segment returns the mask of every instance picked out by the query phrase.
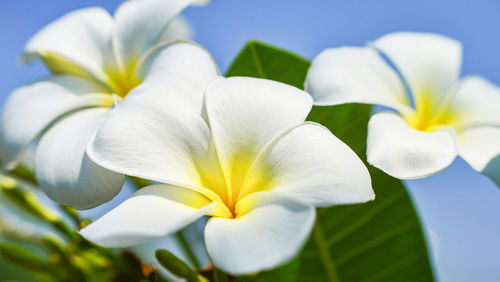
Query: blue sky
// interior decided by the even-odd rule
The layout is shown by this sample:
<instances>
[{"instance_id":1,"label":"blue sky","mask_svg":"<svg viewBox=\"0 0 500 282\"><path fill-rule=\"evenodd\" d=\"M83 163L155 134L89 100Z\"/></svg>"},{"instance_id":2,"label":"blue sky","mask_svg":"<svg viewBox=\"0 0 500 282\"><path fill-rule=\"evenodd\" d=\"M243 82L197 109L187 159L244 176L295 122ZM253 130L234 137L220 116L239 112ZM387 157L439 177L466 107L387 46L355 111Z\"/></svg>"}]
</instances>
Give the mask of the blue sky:
<instances>
[{"instance_id":1,"label":"blue sky","mask_svg":"<svg viewBox=\"0 0 500 282\"><path fill-rule=\"evenodd\" d=\"M207 47L224 71L247 39L258 39L281 46L311 59L324 48L345 45L361 45L386 33L403 30L437 32L461 40L464 48L463 74L478 74L500 85L500 2L496 0L455 1L435 0L406 1L396 0L350 0L216 0L205 8L190 8L184 14L194 26L197 41ZM500 190L490 180L474 171L462 159L457 159L452 166L437 175L421 180L409 181L407 184L423 220L427 233L431 239L437 274L441 281L498 281L500 273ZM24 0L20 1L2 1L0 12L0 35L3 39L0 49L0 102L15 88L47 74L44 68L39 64L23 68L17 61L27 40L41 27L72 9L94 5L103 5L112 12L120 0L98 1L68 0Z\"/></svg>"}]
</instances>

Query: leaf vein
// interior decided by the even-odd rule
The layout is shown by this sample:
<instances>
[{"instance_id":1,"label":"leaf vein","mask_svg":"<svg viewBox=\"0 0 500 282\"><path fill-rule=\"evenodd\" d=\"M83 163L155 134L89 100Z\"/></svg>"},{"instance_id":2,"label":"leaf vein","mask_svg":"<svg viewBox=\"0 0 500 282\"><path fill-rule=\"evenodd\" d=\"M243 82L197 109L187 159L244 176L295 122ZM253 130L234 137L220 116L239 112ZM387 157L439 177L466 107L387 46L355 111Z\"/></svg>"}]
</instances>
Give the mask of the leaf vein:
<instances>
[{"instance_id":1,"label":"leaf vein","mask_svg":"<svg viewBox=\"0 0 500 282\"><path fill-rule=\"evenodd\" d=\"M253 44L249 44L250 51L254 60L258 74L260 78L267 78L267 76L265 72L262 64L258 55L258 53L255 46L255 43L251 43Z\"/></svg>"},{"instance_id":2,"label":"leaf vein","mask_svg":"<svg viewBox=\"0 0 500 282\"><path fill-rule=\"evenodd\" d=\"M376 237L370 240L356 248L351 249L350 251L337 258L336 261L337 266L342 265L365 252L366 252L383 243L391 239L396 236L400 235L414 228L419 227L414 223L410 223L391 230L382 234L382 235Z\"/></svg>"},{"instance_id":3,"label":"leaf vein","mask_svg":"<svg viewBox=\"0 0 500 282\"><path fill-rule=\"evenodd\" d=\"M318 249L318 253L327 275L329 281L334 282L339 282L340 280L336 272L336 266L329 252L323 232L319 224L316 224L313 231L313 237L316 243Z\"/></svg>"},{"instance_id":4,"label":"leaf vein","mask_svg":"<svg viewBox=\"0 0 500 282\"><path fill-rule=\"evenodd\" d=\"M392 204L397 200L402 197L403 193L395 194L381 202L376 205L356 221L348 226L343 228L342 231L331 237L327 241L328 246L331 246L338 242L350 234L351 234L357 230L372 219L378 214ZM330 224L324 227L328 231L335 225Z\"/></svg>"}]
</instances>

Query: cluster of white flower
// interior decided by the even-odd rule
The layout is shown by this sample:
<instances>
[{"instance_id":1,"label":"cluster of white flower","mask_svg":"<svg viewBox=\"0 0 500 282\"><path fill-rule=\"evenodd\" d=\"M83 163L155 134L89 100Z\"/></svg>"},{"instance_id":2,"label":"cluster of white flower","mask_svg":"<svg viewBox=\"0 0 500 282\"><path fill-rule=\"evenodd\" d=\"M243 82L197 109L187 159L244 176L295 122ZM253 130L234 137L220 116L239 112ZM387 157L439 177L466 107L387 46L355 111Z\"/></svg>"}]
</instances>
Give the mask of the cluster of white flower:
<instances>
[{"instance_id":1,"label":"cluster of white flower","mask_svg":"<svg viewBox=\"0 0 500 282\"><path fill-rule=\"evenodd\" d=\"M22 160L31 159L37 180L47 195L59 203L81 209L92 208L110 200L121 190L126 176L134 176L161 183L143 188L112 211L80 231L83 237L100 245L111 247L129 246L176 232L204 216L211 217L205 228L205 241L209 256L218 267L231 274L252 273L277 266L294 258L306 241L315 221L315 208L366 202L374 199L369 172L363 163L351 149L320 124L304 122L313 105L330 105L348 103L365 103L381 105L392 109L374 114L369 123L367 155L369 163L397 178L408 179L424 177L445 169L459 154L475 169L500 183L499 164L493 161L500 152L500 90L481 78L469 77L457 82L461 63L461 45L456 41L436 34L396 33L385 36L364 47L344 47L324 50L313 62L308 74L304 91L275 81L245 77L223 78L211 55L202 47L185 39L189 37L190 27L177 15L196 0L134 0L123 3L112 17L102 8L88 8L72 12L45 27L28 42L25 59L40 58L53 75L15 91L7 100L1 121L1 141L2 161L7 169L15 168ZM384 54L397 67L398 74L379 53Z\"/></svg>"}]
</instances>

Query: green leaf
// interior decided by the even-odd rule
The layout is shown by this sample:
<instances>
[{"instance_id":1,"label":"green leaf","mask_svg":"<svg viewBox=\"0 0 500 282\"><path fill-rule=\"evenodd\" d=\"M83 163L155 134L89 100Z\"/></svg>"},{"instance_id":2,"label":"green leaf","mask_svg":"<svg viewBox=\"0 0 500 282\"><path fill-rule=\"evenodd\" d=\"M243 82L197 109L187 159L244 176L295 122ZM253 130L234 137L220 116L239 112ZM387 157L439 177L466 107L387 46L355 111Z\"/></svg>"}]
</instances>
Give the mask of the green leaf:
<instances>
[{"instance_id":1,"label":"green leaf","mask_svg":"<svg viewBox=\"0 0 500 282\"><path fill-rule=\"evenodd\" d=\"M188 282L200 282L200 279L198 278L198 274L185 263L170 252L166 250L162 250L158 249L155 254L157 259L163 267L164 267L169 271L178 277L187 279Z\"/></svg>"},{"instance_id":2,"label":"green leaf","mask_svg":"<svg viewBox=\"0 0 500 282\"><path fill-rule=\"evenodd\" d=\"M28 250L25 249L15 244L6 242L2 242L0 245L0 260L4 260L24 269L34 273L42 274L46 275L53 274L53 278L61 278L65 277L64 271L59 271L58 267L54 264Z\"/></svg>"},{"instance_id":3,"label":"green leaf","mask_svg":"<svg viewBox=\"0 0 500 282\"><path fill-rule=\"evenodd\" d=\"M256 41L249 41L233 62L226 74L227 77L234 76L247 76L263 78L279 81L292 85L302 89L307 70L310 64L307 60L301 58L287 51L281 50L264 43Z\"/></svg>"},{"instance_id":4,"label":"green leaf","mask_svg":"<svg viewBox=\"0 0 500 282\"><path fill-rule=\"evenodd\" d=\"M16 281L31 282L42 281L44 280L36 279L34 278L32 273L29 273L25 270L8 262L4 260L0 259L0 281Z\"/></svg>"},{"instance_id":5,"label":"green leaf","mask_svg":"<svg viewBox=\"0 0 500 282\"><path fill-rule=\"evenodd\" d=\"M214 268L213 271L213 281L216 282L228 282L228 277L226 273L225 273L221 270L217 268Z\"/></svg>"},{"instance_id":6,"label":"green leaf","mask_svg":"<svg viewBox=\"0 0 500 282\"><path fill-rule=\"evenodd\" d=\"M376 200L369 203L319 209L317 221L310 239L296 261L260 275L260 281L269 281L268 277L272 277L276 281L282 279L289 281L434 281L426 244L419 219L411 200L402 182L389 176L374 168L369 167L376 196ZM227 76L249 76L272 79L302 88L309 65L308 61L287 51L251 40L239 54L227 72ZM322 124L348 145L365 161L367 125L371 112L370 105L352 104L313 108L308 119Z\"/></svg>"}]
</instances>

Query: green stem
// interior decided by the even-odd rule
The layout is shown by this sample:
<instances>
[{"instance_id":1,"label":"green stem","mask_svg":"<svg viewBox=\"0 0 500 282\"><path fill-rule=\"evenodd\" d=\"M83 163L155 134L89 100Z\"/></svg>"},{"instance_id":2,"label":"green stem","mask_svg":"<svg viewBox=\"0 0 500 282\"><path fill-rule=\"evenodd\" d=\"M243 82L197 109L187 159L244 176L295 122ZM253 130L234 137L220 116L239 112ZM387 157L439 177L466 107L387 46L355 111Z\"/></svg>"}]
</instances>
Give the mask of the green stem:
<instances>
[{"instance_id":1,"label":"green stem","mask_svg":"<svg viewBox=\"0 0 500 282\"><path fill-rule=\"evenodd\" d=\"M339 277L337 273L335 264L328 251L329 248L323 233L321 226L316 222L313 230L312 235L317 246L319 255L323 264L326 274L331 282L338 282L340 281Z\"/></svg>"},{"instance_id":2,"label":"green stem","mask_svg":"<svg viewBox=\"0 0 500 282\"><path fill-rule=\"evenodd\" d=\"M82 222L77 212L72 208L68 206L59 205L59 206L64 213L70 218L71 218L78 228L79 228Z\"/></svg>"},{"instance_id":3,"label":"green stem","mask_svg":"<svg viewBox=\"0 0 500 282\"><path fill-rule=\"evenodd\" d=\"M183 248L188 256L188 257L193 264L196 269L200 269L201 267L196 257L190 247L185 237L180 230L176 235L177 238L181 244Z\"/></svg>"},{"instance_id":4,"label":"green stem","mask_svg":"<svg viewBox=\"0 0 500 282\"><path fill-rule=\"evenodd\" d=\"M44 221L46 221L51 224L54 228L70 239L74 236L74 233L70 227L53 211L42 205L36 194L20 186L18 181L8 176L0 175L0 189L4 195L5 195L20 207L29 213Z\"/></svg>"}]
</instances>

